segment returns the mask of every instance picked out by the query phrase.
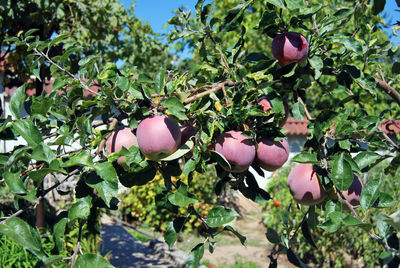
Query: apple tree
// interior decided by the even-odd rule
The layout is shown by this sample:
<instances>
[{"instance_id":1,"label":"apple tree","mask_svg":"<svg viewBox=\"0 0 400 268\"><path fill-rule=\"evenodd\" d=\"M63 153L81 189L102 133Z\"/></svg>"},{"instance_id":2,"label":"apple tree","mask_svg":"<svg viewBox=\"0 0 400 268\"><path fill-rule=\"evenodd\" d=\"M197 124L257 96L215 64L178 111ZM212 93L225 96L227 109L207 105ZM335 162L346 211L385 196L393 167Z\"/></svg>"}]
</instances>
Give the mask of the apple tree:
<instances>
[{"instance_id":1,"label":"apple tree","mask_svg":"<svg viewBox=\"0 0 400 268\"><path fill-rule=\"evenodd\" d=\"M390 44L380 25L380 17L385 1L356 1L267 0L223 1L229 9L218 8L220 4L198 0L194 16L181 10L169 21L174 27L169 36L170 40L182 40L194 48L193 58L182 65L172 65L157 54L160 50L142 49L156 67L148 69L145 61L138 62L131 60L144 55L135 49L129 56L112 57L128 48L138 48L127 41L115 52L113 42L97 45L96 38L102 41L101 36L93 35L93 50L85 48L85 32L80 33L76 39L60 32L50 38L37 38L34 29L19 32L3 38L10 50L23 51L24 62L36 77L38 64L49 66L49 75L55 79L51 93L25 97L25 84L16 90L10 101L12 116L2 119L0 129L3 139L23 139L24 143L0 155L1 184L13 193L18 210L0 220L0 231L31 252L45 265L62 260L55 250L50 253L42 248L38 231L18 216L25 210L34 206L51 191L73 177L77 177L74 201L52 231L59 252L63 246L62 237L73 228L86 229L102 209L117 209L118 186L144 185L160 173L164 181L163 191L155 197L157 205L176 215L163 236L167 244L172 247L189 215L196 216L202 224L204 240L189 252L187 267L197 267L206 249L212 252L217 243L215 238L223 232L231 232L245 245L247 239L229 224L238 214L234 209L216 205L204 218L194 207L195 202L202 202L191 190L191 179L195 173L202 173L210 166L215 168L218 178L214 191L217 196L227 186L259 204L271 198L271 194L258 186L254 173L264 176L260 165L271 170L281 167L270 162L275 158L265 155L271 150L285 161L285 133L281 126L289 113L296 118L308 118L310 132L303 151L292 160L299 163L289 174L288 185L293 195L293 203L282 214L283 233L278 233L269 227L266 237L274 246L270 256L270 267L277 267L277 254L285 254L290 262L299 267L307 266L296 253L295 248L300 231L311 245L315 244L310 232L318 228L335 233L344 225L362 229L372 238L382 253L379 262L394 266L399 260L398 238L400 213L397 197L380 190L386 174L397 174L400 146L381 129L381 122L398 117L400 98L397 88L399 84L398 48ZM79 254L80 240L69 260L72 266L89 264L107 265L100 255ZM381 176L364 181L360 180L369 169L381 161L390 161L390 167ZM53 187L37 191L46 174L58 174L63 176ZM84 98L84 90L90 90L83 78L95 79L102 88L90 98ZM300 209L304 216L300 224L292 225L289 219L291 209ZM370 218L371 210L391 207L394 212ZM122 40L133 33L128 25L120 28L127 33L114 38ZM71 66L72 58L81 56L76 69ZM128 141L118 139L120 130L125 130ZM113 63L117 58L126 63L120 67ZM360 194L352 195L352 188L361 189ZM181 173L188 177L187 181L179 180ZM22 107L28 113L21 118ZM192 131L184 131L188 125Z\"/></svg>"}]
</instances>

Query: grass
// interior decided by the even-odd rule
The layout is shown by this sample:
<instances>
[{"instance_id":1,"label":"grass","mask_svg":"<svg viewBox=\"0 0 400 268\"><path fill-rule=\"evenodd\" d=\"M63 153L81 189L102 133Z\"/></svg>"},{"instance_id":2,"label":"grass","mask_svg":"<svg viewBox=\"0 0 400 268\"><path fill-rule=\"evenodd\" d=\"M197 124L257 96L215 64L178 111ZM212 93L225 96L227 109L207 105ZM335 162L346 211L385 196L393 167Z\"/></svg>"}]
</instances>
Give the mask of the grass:
<instances>
[{"instance_id":1,"label":"grass","mask_svg":"<svg viewBox=\"0 0 400 268\"><path fill-rule=\"evenodd\" d=\"M242 260L244 259L240 257L235 257L235 263L232 265L226 264L226 263L215 266L218 268L260 268L262 267L255 263L254 262ZM210 261L206 260L202 262L203 265L208 266L209 263L210 265Z\"/></svg>"}]
</instances>

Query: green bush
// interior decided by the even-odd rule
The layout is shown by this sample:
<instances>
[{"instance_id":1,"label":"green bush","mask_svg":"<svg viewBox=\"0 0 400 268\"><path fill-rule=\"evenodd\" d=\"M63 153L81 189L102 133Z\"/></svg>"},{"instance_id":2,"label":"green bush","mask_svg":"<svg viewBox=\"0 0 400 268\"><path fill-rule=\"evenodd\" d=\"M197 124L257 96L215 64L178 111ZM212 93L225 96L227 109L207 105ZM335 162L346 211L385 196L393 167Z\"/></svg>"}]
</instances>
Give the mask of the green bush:
<instances>
[{"instance_id":1,"label":"green bush","mask_svg":"<svg viewBox=\"0 0 400 268\"><path fill-rule=\"evenodd\" d=\"M376 240L371 238L368 233L357 227L342 226L339 232L329 232L324 230L318 226L311 228L311 236L315 242L316 248L310 244L302 233L301 227L294 238L301 243L296 243L297 247L294 249L299 255L304 262L315 265L317 267L374 267L379 264L379 259L381 252L380 246ZM282 223L288 211L288 224L291 228L288 229L292 236L296 228L302 221L305 214L309 206L298 206L293 200L286 183L290 168L282 168L278 174L269 183L267 191L271 194L272 198L264 205L263 210L268 211L268 215L264 217L263 221L266 226L274 229L279 233L283 233L286 228ZM394 196L400 196L400 182L395 171L393 174L386 176L384 185L381 190L384 192L390 193ZM399 202L394 207L381 210L373 210L373 215L363 215L362 208L356 208L357 213L362 217L369 216L376 216L380 213L390 213L400 207ZM367 179L375 178L380 175L387 166L387 163L382 163L369 171ZM323 222L326 211L323 211L318 207L327 205L328 199L314 208L319 211L318 222ZM379 235L388 226L382 226L377 230ZM344 211L346 214L351 212Z\"/></svg>"}]
</instances>

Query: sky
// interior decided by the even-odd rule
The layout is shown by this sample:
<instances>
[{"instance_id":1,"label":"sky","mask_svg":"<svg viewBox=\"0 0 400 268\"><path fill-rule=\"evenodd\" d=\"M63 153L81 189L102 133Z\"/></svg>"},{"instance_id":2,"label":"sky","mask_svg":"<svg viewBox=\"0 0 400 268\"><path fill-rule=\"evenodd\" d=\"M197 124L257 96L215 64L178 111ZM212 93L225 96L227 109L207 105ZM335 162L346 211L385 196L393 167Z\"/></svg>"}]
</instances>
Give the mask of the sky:
<instances>
[{"instance_id":1,"label":"sky","mask_svg":"<svg viewBox=\"0 0 400 268\"><path fill-rule=\"evenodd\" d=\"M134 1L130 0L120 0L126 8L130 7L132 2L136 2L136 5L134 9L137 18L145 20L149 22L155 32L160 33L166 33L169 31L163 27L173 15L172 11L177 9L180 7L185 7L192 10L194 12L197 0L138 0ZM386 3L384 12L388 14L392 19L392 23L395 23L397 20L400 21L400 12L395 12L396 9L399 9L396 4L396 0L386 0ZM396 42L396 46L400 44L400 37L393 36L391 40ZM399 35L400 35L400 31L398 31Z\"/></svg>"}]
</instances>

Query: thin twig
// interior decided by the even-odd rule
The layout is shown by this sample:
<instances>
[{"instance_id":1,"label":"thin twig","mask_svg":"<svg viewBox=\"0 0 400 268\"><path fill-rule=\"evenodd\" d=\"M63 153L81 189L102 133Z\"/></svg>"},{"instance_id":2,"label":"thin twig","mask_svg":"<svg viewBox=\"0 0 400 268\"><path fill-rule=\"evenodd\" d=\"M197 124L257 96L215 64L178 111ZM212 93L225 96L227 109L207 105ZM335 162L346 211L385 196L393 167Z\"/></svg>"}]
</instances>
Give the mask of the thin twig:
<instances>
[{"instance_id":1,"label":"thin twig","mask_svg":"<svg viewBox=\"0 0 400 268\"><path fill-rule=\"evenodd\" d=\"M67 174L67 177L62 180L63 181L58 182L54 185L47 189L43 191L41 195L38 197L38 201L42 200L47 193L48 193L60 185L68 179L73 175L74 175L80 171L80 169L75 169L75 170ZM4 224L10 219L18 216L26 210L36 204L34 201L33 203L32 203L28 205L23 208L19 209L18 211L11 215L5 218L0 222L0 226L2 224Z\"/></svg>"},{"instance_id":2,"label":"thin twig","mask_svg":"<svg viewBox=\"0 0 400 268\"><path fill-rule=\"evenodd\" d=\"M290 242L296 235L296 234L305 221L306 220L306 216L309 214L311 207L312 206L310 206L307 211L304 215L302 220L300 224L297 227L295 231L289 240Z\"/></svg>"},{"instance_id":3,"label":"thin twig","mask_svg":"<svg viewBox=\"0 0 400 268\"><path fill-rule=\"evenodd\" d=\"M82 228L83 224L79 223L79 230L78 237L78 241L72 256L71 259L72 259L71 266L69 267L73 268L75 264L77 255L78 251L79 252L81 244L82 230Z\"/></svg>"},{"instance_id":4,"label":"thin twig","mask_svg":"<svg viewBox=\"0 0 400 268\"><path fill-rule=\"evenodd\" d=\"M215 92L225 87L232 87L236 86L240 84L240 82L224 81L226 82L222 82L215 85L210 86L210 89L203 92L197 94L191 97L187 98L184 102L185 103L189 103L199 99L205 96Z\"/></svg>"},{"instance_id":5,"label":"thin twig","mask_svg":"<svg viewBox=\"0 0 400 268\"><path fill-rule=\"evenodd\" d=\"M397 91L386 82L380 79L376 78L374 78L376 83L377 88L378 88L384 91L390 96L400 105L400 93Z\"/></svg>"},{"instance_id":6,"label":"thin twig","mask_svg":"<svg viewBox=\"0 0 400 268\"><path fill-rule=\"evenodd\" d=\"M101 96L101 94L92 90L78 77L74 75L68 71L64 68L63 68L55 62L47 55L41 51L36 48L34 48L34 50L38 55L43 57L50 63L55 66L60 70L67 74L67 75L80 83L84 88L86 90L89 92L98 96Z\"/></svg>"},{"instance_id":7,"label":"thin twig","mask_svg":"<svg viewBox=\"0 0 400 268\"><path fill-rule=\"evenodd\" d=\"M308 120L313 120L313 119L310 114L308 110L306 105L300 96L298 96L297 100L301 103L304 108L305 112L305 114Z\"/></svg>"}]
</instances>

